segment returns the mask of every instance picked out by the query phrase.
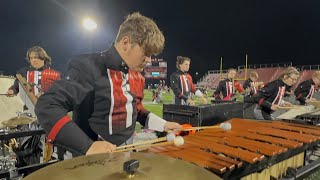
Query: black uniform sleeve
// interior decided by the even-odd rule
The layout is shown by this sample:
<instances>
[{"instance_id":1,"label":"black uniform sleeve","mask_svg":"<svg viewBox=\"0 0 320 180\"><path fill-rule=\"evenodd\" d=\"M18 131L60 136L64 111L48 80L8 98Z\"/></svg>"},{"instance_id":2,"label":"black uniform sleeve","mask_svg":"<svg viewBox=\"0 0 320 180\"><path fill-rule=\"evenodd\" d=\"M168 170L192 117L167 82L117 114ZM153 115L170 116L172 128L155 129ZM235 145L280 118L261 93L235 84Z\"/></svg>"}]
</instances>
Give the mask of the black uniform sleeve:
<instances>
[{"instance_id":1,"label":"black uniform sleeve","mask_svg":"<svg viewBox=\"0 0 320 180\"><path fill-rule=\"evenodd\" d=\"M7 90L11 90L10 89L14 91L14 94L18 94L19 92L19 80L17 79L15 79L14 84ZM21 74L22 77L26 78L27 74L27 69L29 68L25 67L20 69L15 73L17 74Z\"/></svg>"},{"instance_id":2,"label":"black uniform sleeve","mask_svg":"<svg viewBox=\"0 0 320 180\"><path fill-rule=\"evenodd\" d=\"M150 112L144 108L143 104L142 103L144 96L144 90L145 80L141 75L141 77L138 81L134 82L137 83L139 86L137 93L136 91L137 111L138 111L137 120L142 126L146 126L146 122L148 118L148 116Z\"/></svg>"},{"instance_id":3,"label":"black uniform sleeve","mask_svg":"<svg viewBox=\"0 0 320 180\"><path fill-rule=\"evenodd\" d=\"M179 76L177 73L173 73L172 75L171 73L170 80L170 84L173 91L176 97L180 99L184 99L186 102L188 99L188 97L187 96L182 94L180 87L179 83L180 85L180 81Z\"/></svg>"},{"instance_id":4,"label":"black uniform sleeve","mask_svg":"<svg viewBox=\"0 0 320 180\"><path fill-rule=\"evenodd\" d=\"M14 94L18 94L19 92L19 83L18 79L15 79L14 84L7 90L13 90Z\"/></svg>"},{"instance_id":5,"label":"black uniform sleeve","mask_svg":"<svg viewBox=\"0 0 320 180\"><path fill-rule=\"evenodd\" d=\"M277 88L273 83L268 83L267 85L258 91L258 93L251 98L249 98L253 103L257 103L261 106L266 107L270 109L272 105L270 102L264 100L268 98L272 95L272 94L278 90L278 86Z\"/></svg>"},{"instance_id":6,"label":"black uniform sleeve","mask_svg":"<svg viewBox=\"0 0 320 180\"><path fill-rule=\"evenodd\" d=\"M295 89L294 93L296 97L296 99L302 103L303 104L307 103L306 102L306 96L304 92L308 91L308 89L309 91L311 87L311 83L307 83L307 81L300 83L296 89Z\"/></svg>"},{"instance_id":7,"label":"black uniform sleeve","mask_svg":"<svg viewBox=\"0 0 320 180\"><path fill-rule=\"evenodd\" d=\"M243 87L244 89L251 88L251 85L249 81L247 80L246 80L243 85Z\"/></svg>"},{"instance_id":8,"label":"black uniform sleeve","mask_svg":"<svg viewBox=\"0 0 320 180\"><path fill-rule=\"evenodd\" d=\"M220 96L220 92L223 91L223 87L224 81L220 81L216 90L214 93L214 98L217 99L221 99Z\"/></svg>"},{"instance_id":9,"label":"black uniform sleeve","mask_svg":"<svg viewBox=\"0 0 320 180\"><path fill-rule=\"evenodd\" d=\"M87 73L85 67L75 63L71 61L68 65L65 78L55 82L52 87L44 94L40 97L36 105L35 110L36 114L38 118L39 122L48 135L52 129L55 124L61 119L66 116L68 112L73 110L77 106L78 106L85 97L93 90L93 85L89 82L93 82L92 76L89 71ZM70 121L61 128L53 142L55 145L63 147L72 152L81 155L85 154L93 142L77 125L74 121Z\"/></svg>"}]
</instances>

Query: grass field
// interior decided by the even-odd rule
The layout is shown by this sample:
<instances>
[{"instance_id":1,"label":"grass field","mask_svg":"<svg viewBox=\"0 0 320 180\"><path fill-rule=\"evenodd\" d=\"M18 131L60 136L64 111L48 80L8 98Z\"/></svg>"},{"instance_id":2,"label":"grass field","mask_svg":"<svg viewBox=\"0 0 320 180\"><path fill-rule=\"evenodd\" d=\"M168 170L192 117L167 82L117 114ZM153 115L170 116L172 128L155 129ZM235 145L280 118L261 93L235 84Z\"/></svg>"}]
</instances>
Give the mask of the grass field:
<instances>
[{"instance_id":1,"label":"grass field","mask_svg":"<svg viewBox=\"0 0 320 180\"><path fill-rule=\"evenodd\" d=\"M162 101L163 102L154 104L150 101L152 101L152 92L147 90L145 90L145 97L143 101L143 104L146 109L161 117L163 116L162 111L163 104L171 104L172 102L172 96L173 98L172 91L169 93L166 93L168 92L162 94ZM320 180L320 170L316 172L307 177L306 180ZM136 130L139 131L140 131L141 126L137 126ZM199 99L196 99L196 103L199 104ZM209 92L209 96L212 95L212 92Z\"/></svg>"},{"instance_id":2,"label":"grass field","mask_svg":"<svg viewBox=\"0 0 320 180\"><path fill-rule=\"evenodd\" d=\"M154 104L152 102L152 92L147 90L145 90L145 96L143 102L144 107L148 110L161 117L162 117L162 107L164 103L167 104L173 103L172 102L172 93L163 93L162 96L162 103L158 103Z\"/></svg>"},{"instance_id":3,"label":"grass field","mask_svg":"<svg viewBox=\"0 0 320 180\"><path fill-rule=\"evenodd\" d=\"M161 117L163 116L162 114L162 110L163 104L172 104L172 101L173 95L172 91L163 93L162 96L162 102L160 103L155 103L157 104L152 103L152 92L147 90L144 91L145 95L143 102L144 107L148 110ZM195 100L196 104L200 104L200 100L199 98L195 98Z\"/></svg>"}]
</instances>

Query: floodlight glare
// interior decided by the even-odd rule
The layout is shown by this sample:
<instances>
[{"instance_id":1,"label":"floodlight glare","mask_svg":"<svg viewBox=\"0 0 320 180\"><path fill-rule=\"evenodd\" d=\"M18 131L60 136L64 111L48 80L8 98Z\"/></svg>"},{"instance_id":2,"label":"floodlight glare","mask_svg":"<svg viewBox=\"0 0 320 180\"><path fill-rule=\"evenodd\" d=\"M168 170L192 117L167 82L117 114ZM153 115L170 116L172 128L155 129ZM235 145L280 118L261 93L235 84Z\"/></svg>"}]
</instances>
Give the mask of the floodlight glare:
<instances>
[{"instance_id":1,"label":"floodlight glare","mask_svg":"<svg viewBox=\"0 0 320 180\"><path fill-rule=\"evenodd\" d=\"M82 22L83 27L88 30L91 31L95 30L97 27L97 23L93 20L90 18L84 18Z\"/></svg>"}]
</instances>

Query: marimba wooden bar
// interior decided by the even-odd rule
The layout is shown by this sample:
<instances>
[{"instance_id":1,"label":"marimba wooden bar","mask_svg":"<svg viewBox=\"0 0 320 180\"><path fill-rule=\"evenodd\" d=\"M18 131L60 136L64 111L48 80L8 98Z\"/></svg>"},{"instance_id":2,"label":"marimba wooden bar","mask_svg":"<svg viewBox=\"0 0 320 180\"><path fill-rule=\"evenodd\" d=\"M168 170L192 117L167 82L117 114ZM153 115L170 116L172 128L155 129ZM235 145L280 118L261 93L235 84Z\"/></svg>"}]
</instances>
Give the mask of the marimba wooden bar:
<instances>
[{"instance_id":1,"label":"marimba wooden bar","mask_svg":"<svg viewBox=\"0 0 320 180\"><path fill-rule=\"evenodd\" d=\"M320 128L314 126L300 125L278 121L261 121L235 118L228 121L233 128L229 131L225 131L221 129L207 129L191 135L184 137L185 142L184 146L176 147L172 145L168 146L155 146L148 149L148 152L157 153L191 162L207 169L225 179L262 179L279 178L285 175L288 168L296 168L304 166L305 151L317 145L320 139Z\"/></svg>"}]
</instances>

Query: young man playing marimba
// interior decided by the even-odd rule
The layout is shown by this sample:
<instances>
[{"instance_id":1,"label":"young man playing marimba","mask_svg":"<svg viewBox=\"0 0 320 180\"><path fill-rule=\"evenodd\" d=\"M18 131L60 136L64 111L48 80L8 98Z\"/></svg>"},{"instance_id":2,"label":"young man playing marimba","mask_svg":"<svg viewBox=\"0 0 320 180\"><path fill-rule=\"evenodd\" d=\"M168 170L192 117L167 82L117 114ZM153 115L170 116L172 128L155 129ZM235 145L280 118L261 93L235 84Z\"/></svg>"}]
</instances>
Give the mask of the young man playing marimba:
<instances>
[{"instance_id":1,"label":"young man playing marimba","mask_svg":"<svg viewBox=\"0 0 320 180\"><path fill-rule=\"evenodd\" d=\"M72 58L68 64L64 79L56 82L50 90L39 98L36 107L36 114L41 125L47 133L49 142L66 149L76 155L85 155L111 152L115 150L117 146L124 144L132 143L133 135L137 121L148 128L159 131L175 130L182 129L179 124L172 122L168 122L152 113L144 109L141 102L143 97L144 81L143 77L139 73L142 71L146 64L151 62L151 55L160 53L164 47L164 36L153 20L138 13L133 13L127 17L120 27L115 42L109 49L104 52L86 55L82 55ZM67 115L68 111L73 111L73 121Z\"/></svg>"}]
</instances>

